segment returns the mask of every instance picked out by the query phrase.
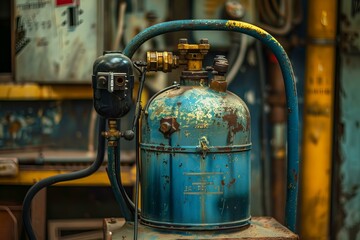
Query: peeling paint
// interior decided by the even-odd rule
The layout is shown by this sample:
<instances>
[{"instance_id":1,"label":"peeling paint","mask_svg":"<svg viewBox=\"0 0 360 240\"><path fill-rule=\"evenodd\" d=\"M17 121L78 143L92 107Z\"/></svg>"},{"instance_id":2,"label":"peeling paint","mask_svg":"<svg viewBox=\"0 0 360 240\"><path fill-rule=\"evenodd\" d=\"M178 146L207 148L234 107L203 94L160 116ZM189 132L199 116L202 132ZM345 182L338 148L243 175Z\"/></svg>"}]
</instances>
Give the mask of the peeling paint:
<instances>
[{"instance_id":1,"label":"peeling paint","mask_svg":"<svg viewBox=\"0 0 360 240\"><path fill-rule=\"evenodd\" d=\"M148 121L155 121L160 118L165 117L172 116L176 117L186 137L192 136L193 129L207 129L212 130L216 124L219 129L227 128L229 131L228 144L232 144L234 136L237 139L243 139L245 143L250 141L250 116L249 111L244 103L240 98L233 94L220 93L210 90L206 87L186 86L182 86L178 89L171 89L161 94L155 98L150 106L146 111L148 114Z\"/></svg>"}]
</instances>

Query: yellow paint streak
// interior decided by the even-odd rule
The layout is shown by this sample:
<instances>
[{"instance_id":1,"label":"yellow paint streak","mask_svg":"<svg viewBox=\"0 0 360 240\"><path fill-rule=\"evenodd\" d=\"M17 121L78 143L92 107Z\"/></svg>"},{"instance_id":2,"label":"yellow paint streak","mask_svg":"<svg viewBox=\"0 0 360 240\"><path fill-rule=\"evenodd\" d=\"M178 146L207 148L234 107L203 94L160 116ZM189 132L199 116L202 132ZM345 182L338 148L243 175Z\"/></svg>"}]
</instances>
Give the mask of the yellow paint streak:
<instances>
[{"instance_id":1,"label":"yellow paint streak","mask_svg":"<svg viewBox=\"0 0 360 240\"><path fill-rule=\"evenodd\" d=\"M233 28L235 27L244 29L253 30L257 32L258 34L263 35L270 35L266 31L254 25L239 21L230 20L226 22L226 27Z\"/></svg>"},{"instance_id":2,"label":"yellow paint streak","mask_svg":"<svg viewBox=\"0 0 360 240\"><path fill-rule=\"evenodd\" d=\"M227 20L226 26L229 28L235 28L233 27L240 28L255 31L261 36L265 38L266 37L271 37L270 40L274 42L276 44L280 46L281 46L279 42L267 32L264 30L254 25L239 21L229 20L228 22Z\"/></svg>"}]
</instances>

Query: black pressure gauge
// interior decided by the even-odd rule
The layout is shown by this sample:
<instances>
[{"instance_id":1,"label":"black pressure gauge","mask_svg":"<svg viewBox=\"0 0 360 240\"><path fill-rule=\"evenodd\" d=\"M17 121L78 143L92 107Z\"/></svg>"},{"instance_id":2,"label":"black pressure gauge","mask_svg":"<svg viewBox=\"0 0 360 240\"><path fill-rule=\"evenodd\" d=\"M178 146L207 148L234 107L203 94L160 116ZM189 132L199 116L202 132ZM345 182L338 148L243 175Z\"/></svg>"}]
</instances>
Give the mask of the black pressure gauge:
<instances>
[{"instance_id":1,"label":"black pressure gauge","mask_svg":"<svg viewBox=\"0 0 360 240\"><path fill-rule=\"evenodd\" d=\"M94 63L93 70L92 82L94 93L94 107L98 114L106 118L119 118L128 113L132 105L132 93L134 84L133 65L131 60L127 57L119 52L105 52L104 55L99 57Z\"/></svg>"}]
</instances>

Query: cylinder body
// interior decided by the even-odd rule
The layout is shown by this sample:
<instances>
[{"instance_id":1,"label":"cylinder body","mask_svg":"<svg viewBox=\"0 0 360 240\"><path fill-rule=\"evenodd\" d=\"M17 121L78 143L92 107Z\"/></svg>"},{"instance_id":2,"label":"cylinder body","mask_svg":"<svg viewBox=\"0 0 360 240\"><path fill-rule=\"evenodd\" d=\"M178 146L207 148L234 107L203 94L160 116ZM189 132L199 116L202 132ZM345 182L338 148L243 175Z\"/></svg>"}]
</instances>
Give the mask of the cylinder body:
<instances>
[{"instance_id":1,"label":"cylinder body","mask_svg":"<svg viewBox=\"0 0 360 240\"><path fill-rule=\"evenodd\" d=\"M161 227L167 227L195 229L214 229L241 226L247 224L250 217L250 149L251 145L250 116L248 108L240 98L231 92L218 92L206 86L193 86L182 86L160 93L150 101L145 110L142 121L141 158L141 190L142 204L141 219L146 224Z\"/></svg>"}]
</instances>

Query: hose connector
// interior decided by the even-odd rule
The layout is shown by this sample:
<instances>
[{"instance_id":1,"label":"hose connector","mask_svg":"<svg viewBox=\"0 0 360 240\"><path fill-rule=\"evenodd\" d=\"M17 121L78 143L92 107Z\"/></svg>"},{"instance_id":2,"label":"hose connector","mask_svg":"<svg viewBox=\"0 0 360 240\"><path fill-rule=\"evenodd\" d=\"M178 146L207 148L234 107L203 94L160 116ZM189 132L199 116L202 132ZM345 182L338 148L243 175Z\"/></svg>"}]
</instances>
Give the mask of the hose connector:
<instances>
[{"instance_id":1,"label":"hose connector","mask_svg":"<svg viewBox=\"0 0 360 240\"><path fill-rule=\"evenodd\" d=\"M171 52L163 51L165 52L149 51L147 53L147 71L159 71L166 72L164 73L171 72L173 68L174 69L178 68L179 64L178 57Z\"/></svg>"}]
</instances>

